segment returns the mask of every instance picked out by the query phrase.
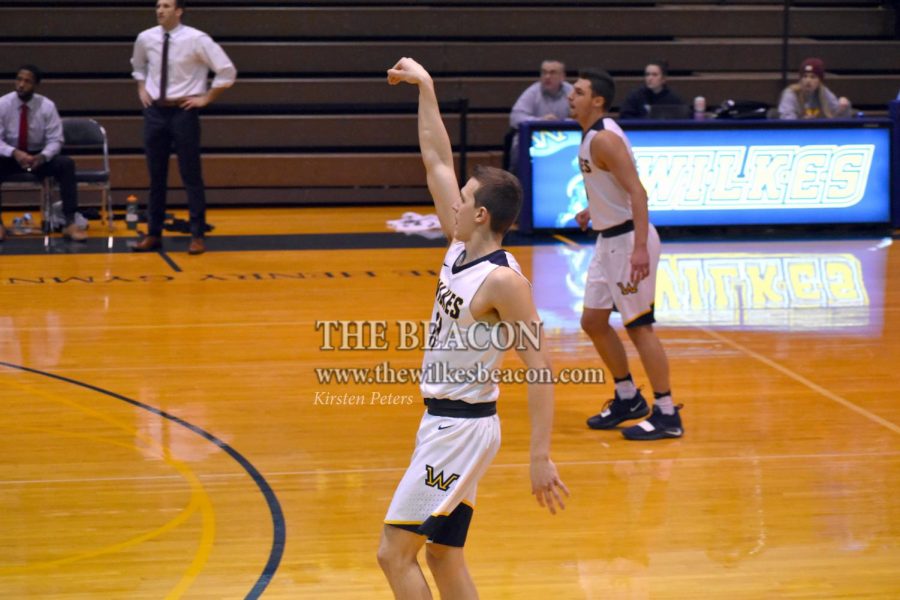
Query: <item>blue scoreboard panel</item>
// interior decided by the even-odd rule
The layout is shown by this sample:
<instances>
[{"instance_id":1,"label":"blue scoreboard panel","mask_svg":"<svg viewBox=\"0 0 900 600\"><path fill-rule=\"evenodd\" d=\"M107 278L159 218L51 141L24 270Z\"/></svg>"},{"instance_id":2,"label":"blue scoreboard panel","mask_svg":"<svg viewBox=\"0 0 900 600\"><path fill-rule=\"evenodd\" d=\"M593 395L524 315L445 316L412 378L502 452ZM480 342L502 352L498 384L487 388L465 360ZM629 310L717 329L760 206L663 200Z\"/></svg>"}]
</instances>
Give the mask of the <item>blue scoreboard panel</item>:
<instances>
[{"instance_id":1,"label":"blue scoreboard panel","mask_svg":"<svg viewBox=\"0 0 900 600\"><path fill-rule=\"evenodd\" d=\"M891 217L890 178L890 120L852 120L815 124L765 121L747 122L670 122L665 124L630 121L622 125L631 143L638 173L648 194L651 221L658 226L796 225L805 224L888 223ZM573 216L588 205L577 158L582 132L574 122L532 122L521 127L522 153L519 171L526 194L520 226L523 230L576 228Z\"/></svg>"}]
</instances>

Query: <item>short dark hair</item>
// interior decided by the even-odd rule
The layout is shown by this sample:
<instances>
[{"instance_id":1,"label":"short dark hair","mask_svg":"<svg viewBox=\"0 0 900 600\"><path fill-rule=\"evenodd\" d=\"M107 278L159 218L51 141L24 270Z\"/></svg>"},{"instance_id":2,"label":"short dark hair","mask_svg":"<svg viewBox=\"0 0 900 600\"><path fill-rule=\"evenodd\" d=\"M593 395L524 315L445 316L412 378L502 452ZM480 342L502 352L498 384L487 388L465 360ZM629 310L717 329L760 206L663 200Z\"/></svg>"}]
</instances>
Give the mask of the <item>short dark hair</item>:
<instances>
[{"instance_id":1,"label":"short dark hair","mask_svg":"<svg viewBox=\"0 0 900 600\"><path fill-rule=\"evenodd\" d=\"M566 66L564 62L560 60L551 58L548 58L541 61L541 67L546 63L557 63L561 65L563 72L565 72L566 68Z\"/></svg>"},{"instance_id":2,"label":"short dark hair","mask_svg":"<svg viewBox=\"0 0 900 600\"><path fill-rule=\"evenodd\" d=\"M23 70L28 71L32 73L34 77L35 83L40 83L42 78L43 74L40 68L32 64L26 64L19 67L16 72L17 73Z\"/></svg>"},{"instance_id":3,"label":"short dark hair","mask_svg":"<svg viewBox=\"0 0 900 600\"><path fill-rule=\"evenodd\" d=\"M591 85L592 97L600 96L604 98L605 102L604 107L607 111L611 108L615 95L615 84L613 78L607 71L600 69L584 69L579 72L579 78L584 79L589 81Z\"/></svg>"},{"instance_id":4,"label":"short dark hair","mask_svg":"<svg viewBox=\"0 0 900 600\"><path fill-rule=\"evenodd\" d=\"M669 71L669 66L667 61L663 60L659 60L655 61L649 61L646 66L653 65L659 67L660 70L663 77L668 77Z\"/></svg>"},{"instance_id":5,"label":"short dark hair","mask_svg":"<svg viewBox=\"0 0 900 600\"><path fill-rule=\"evenodd\" d=\"M523 194L521 184L515 175L499 168L481 165L476 165L472 177L478 181L480 185L474 195L474 205L485 207L490 217L490 228L493 233L505 234L516 220L521 209Z\"/></svg>"}]
</instances>

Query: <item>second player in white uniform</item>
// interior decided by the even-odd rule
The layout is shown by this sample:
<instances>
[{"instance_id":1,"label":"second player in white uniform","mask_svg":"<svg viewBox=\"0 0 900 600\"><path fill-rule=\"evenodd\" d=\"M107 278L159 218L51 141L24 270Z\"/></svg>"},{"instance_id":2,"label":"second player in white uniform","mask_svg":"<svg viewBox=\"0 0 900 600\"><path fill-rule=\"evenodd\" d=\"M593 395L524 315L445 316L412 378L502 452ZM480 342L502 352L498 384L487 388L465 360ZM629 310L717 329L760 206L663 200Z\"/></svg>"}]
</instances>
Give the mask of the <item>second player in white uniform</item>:
<instances>
[{"instance_id":1,"label":"second player in white uniform","mask_svg":"<svg viewBox=\"0 0 900 600\"><path fill-rule=\"evenodd\" d=\"M629 141L617 123L606 115L615 93L614 81L604 70L581 71L569 98L572 117L582 126L584 134L579 151L579 164L590 206L575 217L583 229L591 223L598 237L586 281L582 325L616 382L615 397L604 405L600 413L588 419L588 426L594 429L611 429L625 421L649 417L621 432L627 440L651 440L680 437L684 434L681 420L671 395L668 358L653 328L656 272L660 256L660 239L649 219L646 192L639 179ZM655 402L652 411L633 381L624 347L616 332L609 325L610 313L615 310L620 313L629 336L637 349L654 391Z\"/></svg>"},{"instance_id":2,"label":"second player in white uniform","mask_svg":"<svg viewBox=\"0 0 900 600\"><path fill-rule=\"evenodd\" d=\"M601 168L592 161L590 150L593 139L601 131L609 131L620 138L631 155L631 146L624 133L614 120L608 117L601 119L585 134L579 150L579 161L589 202L588 208L593 229L599 232L588 274L583 306L594 309L615 309L621 314L625 327L654 322L653 309L655 295L656 271L660 254L660 240L655 228L648 222L647 247L649 258L649 275L641 282L632 282L630 261L634 247L634 227L630 195L609 171Z\"/></svg>"}]
</instances>

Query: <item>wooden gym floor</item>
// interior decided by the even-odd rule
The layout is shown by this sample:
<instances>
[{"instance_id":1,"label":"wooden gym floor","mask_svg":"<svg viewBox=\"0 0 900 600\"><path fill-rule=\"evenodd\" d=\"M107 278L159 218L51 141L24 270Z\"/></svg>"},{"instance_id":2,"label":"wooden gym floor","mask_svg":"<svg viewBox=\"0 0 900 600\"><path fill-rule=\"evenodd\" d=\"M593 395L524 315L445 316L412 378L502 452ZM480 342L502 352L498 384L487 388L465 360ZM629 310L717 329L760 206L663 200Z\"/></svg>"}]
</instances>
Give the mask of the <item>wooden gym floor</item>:
<instances>
[{"instance_id":1,"label":"wooden gym floor","mask_svg":"<svg viewBox=\"0 0 900 600\"><path fill-rule=\"evenodd\" d=\"M315 368L391 366L416 368L422 353L398 350L390 333L387 351L322 351L321 320L380 320L420 320L429 317L441 245L386 232L384 222L408 208L211 210L210 253L187 257L184 236L169 237L165 254L133 255L123 248L131 233L120 226L111 239L94 224L90 244L74 247L53 238L12 238L0 247L0 597L17 599L302 598L370 599L391 597L375 559L382 518L410 454L422 406L414 385L319 383ZM485 599L900 598L900 249L887 238L849 240L684 242L665 244L659 279L658 330L670 356L676 402L684 403L685 438L658 442L626 442L618 432L589 431L583 421L612 396L612 384L558 385L553 456L572 493L565 511L553 517L538 507L529 493L525 386L507 384L501 393L504 445L481 486L466 556ZM601 366L578 326L580 283L591 247L579 240L550 239L512 248L533 282L556 369ZM630 350L636 381L650 391L635 355Z\"/></svg>"}]
</instances>

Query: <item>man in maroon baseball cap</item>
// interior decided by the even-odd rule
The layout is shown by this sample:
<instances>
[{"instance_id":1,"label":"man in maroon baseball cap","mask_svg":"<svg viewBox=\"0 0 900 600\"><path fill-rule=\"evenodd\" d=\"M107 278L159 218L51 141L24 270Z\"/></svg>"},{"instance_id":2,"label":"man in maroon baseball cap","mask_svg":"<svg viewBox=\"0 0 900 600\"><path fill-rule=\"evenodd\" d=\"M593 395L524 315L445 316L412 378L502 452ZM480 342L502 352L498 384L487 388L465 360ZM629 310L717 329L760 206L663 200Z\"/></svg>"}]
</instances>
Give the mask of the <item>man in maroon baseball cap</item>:
<instances>
[{"instance_id":1,"label":"man in maroon baseball cap","mask_svg":"<svg viewBox=\"0 0 900 600\"><path fill-rule=\"evenodd\" d=\"M825 66L822 60L813 56L804 60L801 64L798 83L788 86L782 93L778 109L780 119L844 118L851 115L852 109L850 101L845 97L838 97L823 84L825 77Z\"/></svg>"}]
</instances>

